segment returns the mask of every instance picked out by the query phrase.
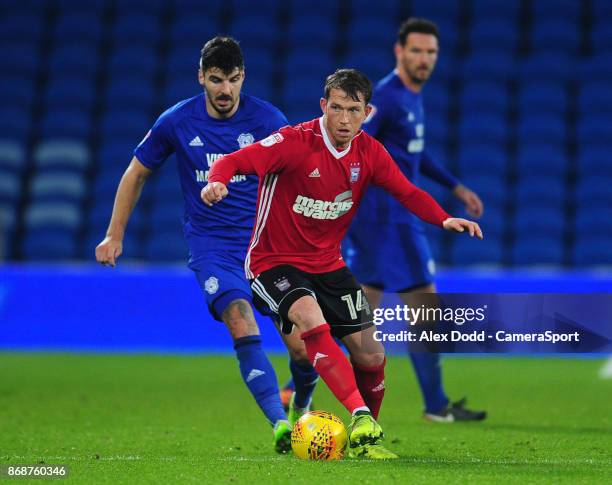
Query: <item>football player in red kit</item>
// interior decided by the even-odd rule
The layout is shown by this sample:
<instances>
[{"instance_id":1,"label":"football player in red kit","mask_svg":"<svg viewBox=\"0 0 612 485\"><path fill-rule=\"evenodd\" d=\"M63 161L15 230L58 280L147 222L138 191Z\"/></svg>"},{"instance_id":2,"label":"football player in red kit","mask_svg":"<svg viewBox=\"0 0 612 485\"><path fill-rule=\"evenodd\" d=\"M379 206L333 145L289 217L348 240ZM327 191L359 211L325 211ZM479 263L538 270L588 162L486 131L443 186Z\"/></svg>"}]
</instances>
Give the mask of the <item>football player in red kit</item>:
<instances>
[{"instance_id":1,"label":"football player in red kit","mask_svg":"<svg viewBox=\"0 0 612 485\"><path fill-rule=\"evenodd\" d=\"M333 393L352 415L349 439L349 455L378 459L397 458L382 446L383 431L376 421L384 394L385 353L381 342L375 341L371 310L359 284L347 268L341 256L340 244L369 183L383 187L409 210L425 221L451 231L464 232L482 239L482 233L477 223L449 216L431 196L407 180L382 145L360 129L370 111L371 83L362 73L351 69L342 69L327 77L321 105L323 117L291 127L286 127L258 143L218 159L210 171L208 185L202 189L202 200L209 205L220 202L228 193L227 185L235 174L257 174L260 178L256 221L244 266L257 307L280 317L285 333L296 326L304 342L310 361ZM342 340L350 354L350 364L333 337Z\"/></svg>"}]
</instances>

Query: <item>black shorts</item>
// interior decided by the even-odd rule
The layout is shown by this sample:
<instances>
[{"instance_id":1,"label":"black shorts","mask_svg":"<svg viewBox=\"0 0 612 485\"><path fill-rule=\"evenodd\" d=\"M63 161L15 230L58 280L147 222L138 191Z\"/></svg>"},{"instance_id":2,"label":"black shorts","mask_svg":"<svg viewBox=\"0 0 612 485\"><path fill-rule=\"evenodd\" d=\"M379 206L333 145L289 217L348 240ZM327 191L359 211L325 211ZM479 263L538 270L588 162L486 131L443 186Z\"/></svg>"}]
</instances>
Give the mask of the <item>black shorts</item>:
<instances>
[{"instance_id":1,"label":"black shorts","mask_svg":"<svg viewBox=\"0 0 612 485\"><path fill-rule=\"evenodd\" d=\"M338 339L360 331L373 325L371 309L361 287L347 267L342 268L332 272L316 274L305 272L290 265L281 265L263 272L251 281L251 288L253 292L254 304L261 313L268 315L272 314L280 317L282 331L287 334L291 333L293 324L288 317L288 312L291 305L301 297L309 295L313 296L317 301L327 322L330 326L332 335Z\"/></svg>"}]
</instances>

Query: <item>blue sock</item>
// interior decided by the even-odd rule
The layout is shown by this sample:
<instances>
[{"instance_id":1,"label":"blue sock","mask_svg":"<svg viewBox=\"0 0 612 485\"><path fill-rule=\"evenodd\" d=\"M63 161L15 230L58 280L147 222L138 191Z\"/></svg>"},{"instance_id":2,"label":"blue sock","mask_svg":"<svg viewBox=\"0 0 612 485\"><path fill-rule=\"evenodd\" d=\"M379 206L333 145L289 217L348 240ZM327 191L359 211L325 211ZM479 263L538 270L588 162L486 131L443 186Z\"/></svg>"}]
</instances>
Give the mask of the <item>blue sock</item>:
<instances>
[{"instance_id":1,"label":"blue sock","mask_svg":"<svg viewBox=\"0 0 612 485\"><path fill-rule=\"evenodd\" d=\"M279 420L286 420L287 418L280 400L277 379L274 369L263 350L260 336L256 335L239 338L234 341L234 347L239 363L242 378L261 409L270 423L274 425Z\"/></svg>"},{"instance_id":2,"label":"blue sock","mask_svg":"<svg viewBox=\"0 0 612 485\"><path fill-rule=\"evenodd\" d=\"M289 366L293 378L293 382L295 393L295 405L300 408L304 408L309 405L319 376L318 374L310 363L303 365L291 360Z\"/></svg>"},{"instance_id":3,"label":"blue sock","mask_svg":"<svg viewBox=\"0 0 612 485\"><path fill-rule=\"evenodd\" d=\"M429 413L436 413L448 406L449 400L444 391L442 384L442 380L440 360L440 356L438 353L424 352L410 352L410 356L419 384L425 403L425 411Z\"/></svg>"}]
</instances>

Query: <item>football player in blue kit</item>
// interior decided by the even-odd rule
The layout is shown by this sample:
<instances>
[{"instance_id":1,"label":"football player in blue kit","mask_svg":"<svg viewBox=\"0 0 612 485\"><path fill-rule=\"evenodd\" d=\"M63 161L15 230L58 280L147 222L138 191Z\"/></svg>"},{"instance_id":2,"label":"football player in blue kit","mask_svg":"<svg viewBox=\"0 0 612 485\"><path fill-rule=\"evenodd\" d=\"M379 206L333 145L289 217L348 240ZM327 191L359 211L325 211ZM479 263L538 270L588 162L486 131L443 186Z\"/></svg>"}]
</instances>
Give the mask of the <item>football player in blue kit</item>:
<instances>
[{"instance_id":1,"label":"football player in blue kit","mask_svg":"<svg viewBox=\"0 0 612 485\"><path fill-rule=\"evenodd\" d=\"M195 273L210 312L216 320L224 322L231 335L243 380L268 420L274 427L274 445L277 453L290 451L291 426L280 401L276 374L262 347L260 333L252 309L252 294L244 272L244 262L254 223L258 185L258 177L238 175L232 181L232 193L214 210L201 203L200 192L207 182L209 169L218 158L264 138L288 123L283 113L269 103L241 92L245 74L243 55L239 44L230 37L214 37L202 48L198 78L203 90L201 94L180 102L163 113L134 151L134 156L119 184L109 227L105 239L96 247L96 260L102 264L114 266L122 251L122 242L129 217L138 199L147 177L174 152L185 204L184 234L189 250L189 266ZM283 336L290 352L292 376L296 386L296 398L306 409L318 376L310 364L299 336Z\"/></svg>"},{"instance_id":2,"label":"football player in blue kit","mask_svg":"<svg viewBox=\"0 0 612 485\"><path fill-rule=\"evenodd\" d=\"M435 24L424 19L410 18L400 26L395 52L397 62L395 70L377 83L372 98L373 110L363 129L382 143L408 179L417 185L421 173L450 190L464 204L469 215L477 218L483 214L483 205L477 194L470 190L431 157L425 148L425 120L421 90L434 69L438 54L438 31ZM434 275L435 267L423 228L419 220L381 189L371 186L365 196L343 244L345 260L363 286L371 306L378 307L384 292L398 293L405 304L415 304L419 293L435 293ZM450 422L462 420L483 420L486 416L485 411L472 411L466 408L464 399L451 404L443 388L439 354L431 349L410 353L411 358L425 403L425 419L436 422Z\"/></svg>"}]
</instances>

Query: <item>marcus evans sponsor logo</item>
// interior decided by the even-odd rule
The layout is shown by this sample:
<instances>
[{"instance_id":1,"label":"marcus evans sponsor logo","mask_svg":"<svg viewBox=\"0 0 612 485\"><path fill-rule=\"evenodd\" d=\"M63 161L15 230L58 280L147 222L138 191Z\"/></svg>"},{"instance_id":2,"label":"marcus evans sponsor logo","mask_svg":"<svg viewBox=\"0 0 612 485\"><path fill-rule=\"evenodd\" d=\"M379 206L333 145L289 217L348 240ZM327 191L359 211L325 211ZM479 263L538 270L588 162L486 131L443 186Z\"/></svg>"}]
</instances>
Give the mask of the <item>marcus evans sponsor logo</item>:
<instances>
[{"instance_id":1,"label":"marcus evans sponsor logo","mask_svg":"<svg viewBox=\"0 0 612 485\"><path fill-rule=\"evenodd\" d=\"M297 196L293 206L293 211L306 217L317 219L328 219L333 220L347 213L352 208L353 202L351 199L352 195L352 191L347 191L338 195L333 202L329 201L319 200L299 195Z\"/></svg>"}]
</instances>

